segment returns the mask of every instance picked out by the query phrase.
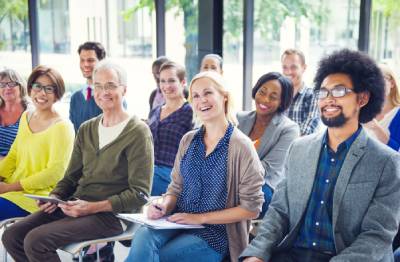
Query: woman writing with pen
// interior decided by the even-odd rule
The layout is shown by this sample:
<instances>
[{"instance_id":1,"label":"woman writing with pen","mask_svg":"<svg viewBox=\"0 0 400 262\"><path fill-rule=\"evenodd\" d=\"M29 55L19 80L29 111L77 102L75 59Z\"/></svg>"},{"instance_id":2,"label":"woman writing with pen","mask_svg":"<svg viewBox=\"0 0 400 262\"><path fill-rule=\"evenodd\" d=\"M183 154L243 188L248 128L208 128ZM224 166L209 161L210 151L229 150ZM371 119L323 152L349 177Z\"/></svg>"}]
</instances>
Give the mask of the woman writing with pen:
<instances>
[{"instance_id":1,"label":"woman writing with pen","mask_svg":"<svg viewBox=\"0 0 400 262\"><path fill-rule=\"evenodd\" d=\"M258 217L263 201L263 195L261 189L263 182L263 169L256 152L250 140L234 126L235 121L231 109L232 103L230 95L226 90L221 76L214 72L202 72L194 77L189 88L189 99L196 115L202 124L199 129L189 132L182 138L171 175L172 181L161 203L150 205L147 214L150 219L156 219L169 214L168 221L184 224L202 224L206 227L202 229L172 230L153 230L142 226L135 234L130 253L126 261L191 261L195 256L197 261L222 261L226 256L235 261L242 250L246 247L248 239L249 220Z\"/></svg>"}]
</instances>

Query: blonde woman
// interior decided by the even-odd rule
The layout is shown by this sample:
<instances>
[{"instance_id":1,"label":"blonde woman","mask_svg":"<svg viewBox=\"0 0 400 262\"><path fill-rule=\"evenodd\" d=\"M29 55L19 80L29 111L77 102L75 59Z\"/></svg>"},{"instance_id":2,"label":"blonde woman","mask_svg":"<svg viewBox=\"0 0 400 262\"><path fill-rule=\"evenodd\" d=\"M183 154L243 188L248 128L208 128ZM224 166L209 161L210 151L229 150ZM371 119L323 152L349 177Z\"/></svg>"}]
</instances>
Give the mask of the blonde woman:
<instances>
[{"instance_id":1,"label":"blonde woman","mask_svg":"<svg viewBox=\"0 0 400 262\"><path fill-rule=\"evenodd\" d=\"M253 145L249 138L240 131L234 125L236 121L232 114L231 107L232 100L224 84L220 75L214 72L202 72L194 77L189 88L189 99L196 116L202 125L199 129L189 132L182 138L177 155L172 173L172 181L161 203L150 205L147 215L151 219L157 219L169 214L169 221L182 224L203 224L206 228L187 230L153 230L149 228L143 227L136 232L127 261L194 261L221 261L226 257L230 257L231 261L237 261L238 256L248 243L249 220L256 218L260 212L263 201L263 195L261 189L263 182L263 169Z\"/></svg>"},{"instance_id":2,"label":"blonde woman","mask_svg":"<svg viewBox=\"0 0 400 262\"><path fill-rule=\"evenodd\" d=\"M380 114L374 119L365 125L365 126L375 138L397 151L399 151L400 147L400 87L398 82L394 73L387 65L382 64L379 66L383 74L385 82L385 89L386 95L384 105L382 110Z\"/></svg>"}]
</instances>

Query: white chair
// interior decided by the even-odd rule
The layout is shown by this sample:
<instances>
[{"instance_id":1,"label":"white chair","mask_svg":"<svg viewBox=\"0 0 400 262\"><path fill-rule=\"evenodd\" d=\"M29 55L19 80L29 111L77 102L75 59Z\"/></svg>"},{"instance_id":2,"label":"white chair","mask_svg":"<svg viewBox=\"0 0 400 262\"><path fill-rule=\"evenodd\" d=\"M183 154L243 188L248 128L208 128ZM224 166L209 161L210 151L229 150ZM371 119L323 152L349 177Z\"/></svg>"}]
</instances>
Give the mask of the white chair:
<instances>
[{"instance_id":1,"label":"white chair","mask_svg":"<svg viewBox=\"0 0 400 262\"><path fill-rule=\"evenodd\" d=\"M140 225L131 223L127 228L126 228L124 232L119 235L117 235L112 237L90 240L89 240L77 243L73 243L60 248L60 250L64 251L72 255L72 256L76 256L78 255L79 262L82 262L83 256L84 254L83 249L88 246L92 245L96 245L97 261L100 262L100 258L99 253L98 244L108 242L114 242L119 241L130 240L132 239L135 232L138 228Z\"/></svg>"},{"instance_id":2,"label":"white chair","mask_svg":"<svg viewBox=\"0 0 400 262\"><path fill-rule=\"evenodd\" d=\"M0 222L0 230L4 228L4 230L9 226L14 223L24 218L22 217L14 217L16 218L12 218L4 220ZM3 262L7 262L8 256L7 257L7 252L3 246Z\"/></svg>"}]
</instances>

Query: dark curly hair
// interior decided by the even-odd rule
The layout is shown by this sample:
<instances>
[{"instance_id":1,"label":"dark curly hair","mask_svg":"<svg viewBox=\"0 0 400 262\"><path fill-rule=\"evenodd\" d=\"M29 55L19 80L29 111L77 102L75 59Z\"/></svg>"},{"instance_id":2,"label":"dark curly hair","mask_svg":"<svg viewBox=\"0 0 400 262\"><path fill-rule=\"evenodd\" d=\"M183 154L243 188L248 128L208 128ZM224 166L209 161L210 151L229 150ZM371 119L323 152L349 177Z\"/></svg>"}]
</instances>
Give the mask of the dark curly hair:
<instances>
[{"instance_id":1,"label":"dark curly hair","mask_svg":"<svg viewBox=\"0 0 400 262\"><path fill-rule=\"evenodd\" d=\"M277 110L277 112L282 112L286 110L290 105L292 101L293 95L293 87L292 83L290 79L277 72L272 72L265 74L260 77L255 85L252 90L252 96L255 100L255 96L258 91L261 87L263 85L267 82L273 80L278 80L281 86L281 102Z\"/></svg>"},{"instance_id":2,"label":"dark curly hair","mask_svg":"<svg viewBox=\"0 0 400 262\"><path fill-rule=\"evenodd\" d=\"M97 59L100 61L106 57L106 52L104 47L101 43L88 41L79 46L78 50L78 54L80 54L82 50L91 50L95 51Z\"/></svg>"},{"instance_id":3,"label":"dark curly hair","mask_svg":"<svg viewBox=\"0 0 400 262\"><path fill-rule=\"evenodd\" d=\"M369 101L365 106L361 108L359 118L359 123L365 123L370 121L380 112L383 105L385 96L384 85L384 79L381 71L373 59L366 54L359 51L354 51L347 49L341 49L343 50L336 51L321 60L314 79L315 87L315 91L319 90L324 79L329 75L338 73L342 73L348 75L352 82L355 93L359 93L367 91L370 95Z\"/></svg>"}]
</instances>

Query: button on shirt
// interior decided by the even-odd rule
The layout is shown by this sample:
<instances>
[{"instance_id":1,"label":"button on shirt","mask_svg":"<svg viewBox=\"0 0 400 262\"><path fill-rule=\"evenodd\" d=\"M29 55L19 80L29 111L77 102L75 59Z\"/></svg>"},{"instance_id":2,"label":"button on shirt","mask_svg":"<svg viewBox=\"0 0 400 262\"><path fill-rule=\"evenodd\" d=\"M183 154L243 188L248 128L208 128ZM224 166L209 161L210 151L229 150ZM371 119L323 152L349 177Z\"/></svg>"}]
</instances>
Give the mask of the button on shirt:
<instances>
[{"instance_id":1,"label":"button on shirt","mask_svg":"<svg viewBox=\"0 0 400 262\"><path fill-rule=\"evenodd\" d=\"M230 124L224 136L218 143L213 151L206 157L206 148L203 141L204 135L204 129L202 128L196 133L193 139L181 161L180 170L183 182L183 189L177 201L177 211L188 213L205 213L225 209L227 200L227 180L228 151L230 138L234 127ZM225 225L215 225L207 224L204 229L199 229L187 231L205 240L211 248L221 254L227 254L228 250L228 239Z\"/></svg>"},{"instance_id":2,"label":"button on shirt","mask_svg":"<svg viewBox=\"0 0 400 262\"><path fill-rule=\"evenodd\" d=\"M328 146L328 132L326 132L322 145L317 172L308 204L301 228L300 228L298 236L294 244L295 247L310 249L321 252L325 252L335 254L335 247L333 235L332 218L333 194L337 179L346 156L352 144L359 134L362 128L362 126L350 137L339 145L336 153Z\"/></svg>"}]
</instances>

